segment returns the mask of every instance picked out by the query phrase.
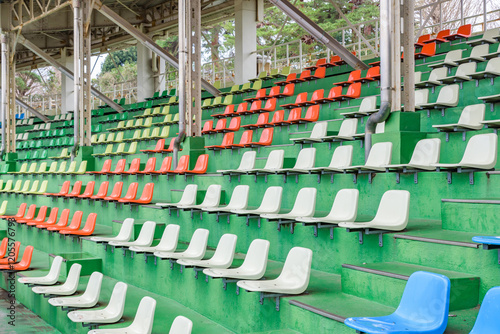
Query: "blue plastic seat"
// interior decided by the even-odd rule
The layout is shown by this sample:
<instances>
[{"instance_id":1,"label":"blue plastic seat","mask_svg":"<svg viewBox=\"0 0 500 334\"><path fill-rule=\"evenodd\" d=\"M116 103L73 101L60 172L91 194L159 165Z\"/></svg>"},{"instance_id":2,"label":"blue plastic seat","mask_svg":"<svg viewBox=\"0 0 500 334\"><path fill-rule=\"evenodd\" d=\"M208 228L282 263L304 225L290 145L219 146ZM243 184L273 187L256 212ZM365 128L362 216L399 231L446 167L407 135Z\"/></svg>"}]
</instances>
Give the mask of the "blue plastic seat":
<instances>
[{"instance_id":1,"label":"blue plastic seat","mask_svg":"<svg viewBox=\"0 0 500 334\"><path fill-rule=\"evenodd\" d=\"M485 333L492 334L496 334L500 333L500 317L498 316L500 313L500 287L494 287L489 290L484 298L482 303L474 326L470 334L481 334Z\"/></svg>"},{"instance_id":2,"label":"blue plastic seat","mask_svg":"<svg viewBox=\"0 0 500 334\"><path fill-rule=\"evenodd\" d=\"M449 278L443 275L427 272L419 271L412 274L409 279L406 286L400 303L397 309L393 314L386 316L369 318L365 317L347 318L344 322L346 325L363 333L416 333L439 334L443 334L447 326L450 294L450 282Z\"/></svg>"},{"instance_id":3,"label":"blue plastic seat","mask_svg":"<svg viewBox=\"0 0 500 334\"><path fill-rule=\"evenodd\" d=\"M477 243L489 245L500 245L500 237L498 236L476 236L472 238L472 241Z\"/></svg>"}]
</instances>

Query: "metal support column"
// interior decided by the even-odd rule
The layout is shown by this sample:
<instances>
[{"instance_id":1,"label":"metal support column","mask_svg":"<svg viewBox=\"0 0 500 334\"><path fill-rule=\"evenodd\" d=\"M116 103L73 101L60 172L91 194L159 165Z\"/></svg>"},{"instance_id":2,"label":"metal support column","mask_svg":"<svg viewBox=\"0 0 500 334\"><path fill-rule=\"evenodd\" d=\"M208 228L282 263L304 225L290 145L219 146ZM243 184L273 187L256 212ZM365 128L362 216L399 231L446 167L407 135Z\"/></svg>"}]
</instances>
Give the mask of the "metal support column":
<instances>
[{"instance_id":1,"label":"metal support column","mask_svg":"<svg viewBox=\"0 0 500 334\"><path fill-rule=\"evenodd\" d=\"M414 47L413 37L415 32L414 27L415 22L414 15L414 0L404 0L402 13L403 21L403 31L401 35L401 38L403 42L404 56L403 67L404 89L402 96L402 102L405 108L405 111L415 111L415 94L414 96L415 84L414 76L415 70Z\"/></svg>"},{"instance_id":2,"label":"metal support column","mask_svg":"<svg viewBox=\"0 0 500 334\"><path fill-rule=\"evenodd\" d=\"M193 125L188 135L197 136L201 136L202 118L202 112L201 108L202 104L201 95L201 56L202 52L201 47L201 1L191 0L192 11L193 15L192 22L192 30L194 33L192 36L192 43L193 47L192 60L193 65L192 70L192 74L193 90L192 97L194 97L194 105L191 104L192 108L191 114L194 118L194 122L187 122Z\"/></svg>"},{"instance_id":3,"label":"metal support column","mask_svg":"<svg viewBox=\"0 0 500 334\"><path fill-rule=\"evenodd\" d=\"M1 82L2 98L1 119L2 125L2 142L0 156L3 160L4 153L16 152L16 132L15 117L16 113L15 100L15 63L13 55L15 48L14 44L15 36L13 33L5 32L1 36L1 60L2 78Z\"/></svg>"},{"instance_id":4,"label":"metal support column","mask_svg":"<svg viewBox=\"0 0 500 334\"><path fill-rule=\"evenodd\" d=\"M392 46L392 61L391 65L392 79L392 111L396 111L401 110L401 0L391 0L392 5L393 15L391 21L391 36L393 37ZM405 58L409 56L405 52Z\"/></svg>"}]
</instances>

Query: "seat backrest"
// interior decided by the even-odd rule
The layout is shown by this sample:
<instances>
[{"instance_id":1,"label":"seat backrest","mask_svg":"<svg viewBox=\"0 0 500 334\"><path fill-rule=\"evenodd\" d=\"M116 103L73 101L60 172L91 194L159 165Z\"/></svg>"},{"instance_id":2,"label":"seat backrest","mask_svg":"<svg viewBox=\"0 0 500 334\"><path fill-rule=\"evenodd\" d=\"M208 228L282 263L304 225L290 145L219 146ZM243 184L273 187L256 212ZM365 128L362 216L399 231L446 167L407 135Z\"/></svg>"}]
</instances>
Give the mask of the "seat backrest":
<instances>
[{"instance_id":1,"label":"seat backrest","mask_svg":"<svg viewBox=\"0 0 500 334\"><path fill-rule=\"evenodd\" d=\"M215 251L210 261L219 264L228 264L228 267L232 263L234 256L237 240L237 235L228 233L221 236Z\"/></svg>"},{"instance_id":2,"label":"seat backrest","mask_svg":"<svg viewBox=\"0 0 500 334\"><path fill-rule=\"evenodd\" d=\"M309 106L306 112L306 114L304 118L305 121L314 122L315 122L319 119L319 115L320 105L311 105L313 106Z\"/></svg>"},{"instance_id":3,"label":"seat backrest","mask_svg":"<svg viewBox=\"0 0 500 334\"><path fill-rule=\"evenodd\" d=\"M144 172L151 172L155 170L156 162L156 157L152 157L148 159L145 167Z\"/></svg>"},{"instance_id":4,"label":"seat backrest","mask_svg":"<svg viewBox=\"0 0 500 334\"><path fill-rule=\"evenodd\" d=\"M184 155L179 158L179 159L177 167L175 168L174 172L184 172L188 170L189 166L189 160L190 156L188 155Z\"/></svg>"},{"instance_id":5,"label":"seat backrest","mask_svg":"<svg viewBox=\"0 0 500 334\"><path fill-rule=\"evenodd\" d=\"M73 216L71 222L69 226L66 227L69 229L77 229L80 227L83 215L83 212L81 211L76 211Z\"/></svg>"},{"instance_id":6,"label":"seat backrest","mask_svg":"<svg viewBox=\"0 0 500 334\"><path fill-rule=\"evenodd\" d=\"M253 169L255 165L257 151L245 151L242 156L239 167L236 169L241 170L248 170Z\"/></svg>"},{"instance_id":7,"label":"seat backrest","mask_svg":"<svg viewBox=\"0 0 500 334\"><path fill-rule=\"evenodd\" d=\"M283 121L284 119L284 110L278 110L274 112L273 117L271 123L278 123Z\"/></svg>"},{"instance_id":8,"label":"seat backrest","mask_svg":"<svg viewBox=\"0 0 500 334\"><path fill-rule=\"evenodd\" d=\"M194 169L191 171L198 173L204 173L206 172L208 168L208 164L209 156L208 154L203 154L199 156L198 156Z\"/></svg>"},{"instance_id":9,"label":"seat backrest","mask_svg":"<svg viewBox=\"0 0 500 334\"><path fill-rule=\"evenodd\" d=\"M484 120L485 110L485 104L475 104L473 105L469 105L464 108L458 121L458 124L463 125L475 126L482 128L482 123L480 123Z\"/></svg>"},{"instance_id":10,"label":"seat backrest","mask_svg":"<svg viewBox=\"0 0 500 334\"><path fill-rule=\"evenodd\" d=\"M328 122L316 122L311 132L310 137L311 138L317 139L325 137L327 134Z\"/></svg>"},{"instance_id":11,"label":"seat backrest","mask_svg":"<svg viewBox=\"0 0 500 334\"><path fill-rule=\"evenodd\" d=\"M420 140L416 145L409 163L411 165L429 166L439 162L441 140L438 138L429 138Z\"/></svg>"},{"instance_id":12,"label":"seat backrest","mask_svg":"<svg viewBox=\"0 0 500 334\"><path fill-rule=\"evenodd\" d=\"M121 240L128 241L131 239L134 229L134 219L132 218L126 218L123 222L119 232L117 236L114 238Z\"/></svg>"},{"instance_id":13,"label":"seat backrest","mask_svg":"<svg viewBox=\"0 0 500 334\"><path fill-rule=\"evenodd\" d=\"M82 181L79 180L74 183L73 188L71 192L72 195L80 195L81 190L82 186Z\"/></svg>"},{"instance_id":14,"label":"seat backrest","mask_svg":"<svg viewBox=\"0 0 500 334\"><path fill-rule=\"evenodd\" d=\"M39 184L39 180L35 180L32 185L30 190L29 191L30 193L35 192L37 191ZM2 212L1 208L0 210L0 214ZM1 181L0 183L0 189L1 187Z\"/></svg>"},{"instance_id":15,"label":"seat backrest","mask_svg":"<svg viewBox=\"0 0 500 334\"><path fill-rule=\"evenodd\" d=\"M135 141L131 143L127 152L130 154L134 154L137 150L137 144L139 144Z\"/></svg>"},{"instance_id":16,"label":"seat backrest","mask_svg":"<svg viewBox=\"0 0 500 334\"><path fill-rule=\"evenodd\" d=\"M269 113L267 112L265 113L263 113L259 114L256 124L260 125L265 124L269 123L268 122L269 117Z\"/></svg>"},{"instance_id":17,"label":"seat backrest","mask_svg":"<svg viewBox=\"0 0 500 334\"><path fill-rule=\"evenodd\" d=\"M220 130L225 129L227 120L226 118L222 118L218 120L216 124L215 130Z\"/></svg>"},{"instance_id":18,"label":"seat backrest","mask_svg":"<svg viewBox=\"0 0 500 334\"><path fill-rule=\"evenodd\" d=\"M427 56L431 56L435 55L436 51L436 44L435 42L433 43L429 43L424 45L421 50L420 53Z\"/></svg>"},{"instance_id":19,"label":"seat backrest","mask_svg":"<svg viewBox=\"0 0 500 334\"><path fill-rule=\"evenodd\" d=\"M252 142L253 132L253 130L247 130L245 131L244 131L240 139L240 140L239 144L242 145L247 144L251 142Z\"/></svg>"},{"instance_id":20,"label":"seat backrest","mask_svg":"<svg viewBox=\"0 0 500 334\"><path fill-rule=\"evenodd\" d=\"M129 185L126 195L123 198L123 199L128 200L134 200L136 197L137 196L138 184L137 182L134 182Z\"/></svg>"},{"instance_id":21,"label":"seat backrest","mask_svg":"<svg viewBox=\"0 0 500 334\"><path fill-rule=\"evenodd\" d=\"M196 200L198 185L196 184L187 184L183 192L182 196L179 202L178 201L178 205L192 205L196 204Z\"/></svg>"},{"instance_id":22,"label":"seat backrest","mask_svg":"<svg viewBox=\"0 0 500 334\"><path fill-rule=\"evenodd\" d=\"M262 132L258 143L262 145L271 145L273 137L274 129L275 128L265 128Z\"/></svg>"},{"instance_id":23,"label":"seat backrest","mask_svg":"<svg viewBox=\"0 0 500 334\"><path fill-rule=\"evenodd\" d=\"M72 161L69 166L66 172L67 173L73 173L76 169L76 161Z\"/></svg>"},{"instance_id":24,"label":"seat backrest","mask_svg":"<svg viewBox=\"0 0 500 334\"><path fill-rule=\"evenodd\" d=\"M448 72L448 68L446 67L442 67L434 69L433 69L430 74L428 80L431 81L439 81L447 77Z\"/></svg>"},{"instance_id":25,"label":"seat backrest","mask_svg":"<svg viewBox=\"0 0 500 334\"><path fill-rule=\"evenodd\" d=\"M473 48L471 52L470 57L482 57L487 54L489 53L489 44L483 44L473 47ZM497 31L498 33L498 30ZM485 34L486 36L486 33Z\"/></svg>"},{"instance_id":26,"label":"seat backrest","mask_svg":"<svg viewBox=\"0 0 500 334\"><path fill-rule=\"evenodd\" d=\"M249 186L247 185L239 185L234 188L234 189L229 202L226 208L226 210L231 209L236 209L240 210L242 209L246 209L248 204L249 190Z\"/></svg>"},{"instance_id":27,"label":"seat backrest","mask_svg":"<svg viewBox=\"0 0 500 334\"><path fill-rule=\"evenodd\" d=\"M296 294L301 294L308 288L312 261L312 252L310 249L301 247L293 247L288 254L281 273L276 280L285 285L285 287L292 289L291 293Z\"/></svg>"},{"instance_id":28,"label":"seat backrest","mask_svg":"<svg viewBox=\"0 0 500 334\"><path fill-rule=\"evenodd\" d=\"M300 189L298 193L293 207L289 214L294 216L301 217L308 217L313 215L315 211L316 196L317 192L316 188L310 188L308 187Z\"/></svg>"},{"instance_id":29,"label":"seat backrest","mask_svg":"<svg viewBox=\"0 0 500 334\"><path fill-rule=\"evenodd\" d=\"M201 228L197 228L194 232L185 253L198 257L200 259L204 256L208 242L209 230Z\"/></svg>"},{"instance_id":30,"label":"seat backrest","mask_svg":"<svg viewBox=\"0 0 500 334\"><path fill-rule=\"evenodd\" d=\"M70 182L72 181L64 181L60 191L59 194L63 195L68 194L68 193L70 189Z\"/></svg>"},{"instance_id":31,"label":"seat backrest","mask_svg":"<svg viewBox=\"0 0 500 334\"><path fill-rule=\"evenodd\" d=\"M338 136L349 137L351 137L356 134L357 130L358 123L358 119L356 118L349 118L344 120L343 120L338 133Z\"/></svg>"},{"instance_id":32,"label":"seat backrest","mask_svg":"<svg viewBox=\"0 0 500 334\"><path fill-rule=\"evenodd\" d=\"M221 146L225 147L226 146L232 145L234 142L234 132L229 132L224 135L223 140L221 144Z\"/></svg>"},{"instance_id":33,"label":"seat backrest","mask_svg":"<svg viewBox=\"0 0 500 334\"><path fill-rule=\"evenodd\" d=\"M342 189L337 192L331 210L328 216L330 219L334 219L340 222L350 222L355 221L357 214L358 205L359 197L359 190L355 189Z\"/></svg>"},{"instance_id":34,"label":"seat backrest","mask_svg":"<svg viewBox=\"0 0 500 334\"><path fill-rule=\"evenodd\" d=\"M303 93L299 93L296 97L295 104L306 102L308 101L307 94L307 92L301 92Z\"/></svg>"},{"instance_id":35,"label":"seat backrest","mask_svg":"<svg viewBox=\"0 0 500 334\"><path fill-rule=\"evenodd\" d=\"M489 60L486 66L485 71L495 73L500 73L500 57L496 57Z\"/></svg>"},{"instance_id":36,"label":"seat backrest","mask_svg":"<svg viewBox=\"0 0 500 334\"><path fill-rule=\"evenodd\" d=\"M490 289L486 294L483 300L478 314L473 328L470 334L492 333L500 327L500 317L497 316L500 312L500 287L497 286Z\"/></svg>"},{"instance_id":37,"label":"seat backrest","mask_svg":"<svg viewBox=\"0 0 500 334\"><path fill-rule=\"evenodd\" d=\"M207 121L206 120L203 126L202 131L202 132L209 131L213 129L213 121L211 120Z\"/></svg>"},{"instance_id":38,"label":"seat backrest","mask_svg":"<svg viewBox=\"0 0 500 334\"><path fill-rule=\"evenodd\" d=\"M485 134L474 135L470 138L468 142L462 159L459 164L462 165L472 165L477 166L481 168L488 169L494 168L496 164L497 159L497 155L498 137L496 133L489 133Z\"/></svg>"},{"instance_id":39,"label":"seat backrest","mask_svg":"<svg viewBox=\"0 0 500 334\"><path fill-rule=\"evenodd\" d=\"M217 185L213 184L208 187L206 192L205 197L201 205L203 207L216 207L219 205L221 193L221 185Z\"/></svg>"},{"instance_id":40,"label":"seat backrest","mask_svg":"<svg viewBox=\"0 0 500 334\"><path fill-rule=\"evenodd\" d=\"M348 167L352 165L353 151L353 146L349 145L341 145L343 146L338 146L335 150L332 156L332 158L330 162L329 167L334 168L343 168Z\"/></svg>"},{"instance_id":41,"label":"seat backrest","mask_svg":"<svg viewBox=\"0 0 500 334\"><path fill-rule=\"evenodd\" d=\"M271 87L270 91L268 96L270 97L274 97L280 94L280 88L282 87L278 86L273 86L275 87ZM294 85L292 84L287 84L284 89L289 85Z\"/></svg>"},{"instance_id":42,"label":"seat backrest","mask_svg":"<svg viewBox=\"0 0 500 334\"><path fill-rule=\"evenodd\" d=\"M139 245L144 246L150 246L153 241L156 224L154 221L146 221L143 225L135 242Z\"/></svg>"},{"instance_id":43,"label":"seat backrest","mask_svg":"<svg viewBox=\"0 0 500 334\"><path fill-rule=\"evenodd\" d=\"M392 151L392 146L393 146L392 142L381 142L373 145L371 150L366 161L365 166L369 167L372 166L377 167L389 165L391 163Z\"/></svg>"},{"instance_id":44,"label":"seat backrest","mask_svg":"<svg viewBox=\"0 0 500 334\"><path fill-rule=\"evenodd\" d=\"M5 182L5 187L1 190L4 191L10 191L12 188L13 180L7 180L6 184ZM23 204L25 204L24 202Z\"/></svg>"},{"instance_id":45,"label":"seat backrest","mask_svg":"<svg viewBox=\"0 0 500 334\"><path fill-rule=\"evenodd\" d=\"M88 196L92 196L94 191L95 183L95 181L89 181L86 186L84 191L83 195Z\"/></svg>"},{"instance_id":46,"label":"seat backrest","mask_svg":"<svg viewBox=\"0 0 500 334\"><path fill-rule=\"evenodd\" d=\"M14 265L14 269L18 270L27 269L31 263L32 256L34 248L33 246L29 245L24 250L23 255L21 261L17 264Z\"/></svg>"},{"instance_id":47,"label":"seat backrest","mask_svg":"<svg viewBox=\"0 0 500 334\"><path fill-rule=\"evenodd\" d=\"M45 220L47 212L47 206L41 206L37 215L37 216L36 220L42 222Z\"/></svg>"},{"instance_id":48,"label":"seat backrest","mask_svg":"<svg viewBox=\"0 0 500 334\"><path fill-rule=\"evenodd\" d=\"M294 108L290 110L287 120L287 122L293 121L297 121L300 117L301 119L302 109L303 108L297 107L299 108Z\"/></svg>"},{"instance_id":49,"label":"seat backrest","mask_svg":"<svg viewBox=\"0 0 500 334\"><path fill-rule=\"evenodd\" d=\"M31 182L30 180L26 180L21 190L21 192L27 192L29 190L30 182Z\"/></svg>"},{"instance_id":50,"label":"seat backrest","mask_svg":"<svg viewBox=\"0 0 500 334\"><path fill-rule=\"evenodd\" d=\"M387 226L398 226L402 227L401 230L405 228L408 222L409 216L410 194L407 190L389 190L384 193L382 197L376 214L372 222L376 222L380 225Z\"/></svg>"},{"instance_id":51,"label":"seat backrest","mask_svg":"<svg viewBox=\"0 0 500 334\"><path fill-rule=\"evenodd\" d=\"M183 316L177 316L174 320L169 331L169 334L191 334L192 330L193 324L191 320Z\"/></svg>"},{"instance_id":52,"label":"seat backrest","mask_svg":"<svg viewBox=\"0 0 500 334\"><path fill-rule=\"evenodd\" d=\"M57 221L57 219L59 208L55 207L53 208L52 208L50 212L49 217L46 221L45 224L55 224Z\"/></svg>"},{"instance_id":53,"label":"seat backrest","mask_svg":"<svg viewBox=\"0 0 500 334\"><path fill-rule=\"evenodd\" d=\"M444 39L442 38L450 34L450 29L447 29L439 31L436 37L438 39Z\"/></svg>"},{"instance_id":54,"label":"seat backrest","mask_svg":"<svg viewBox=\"0 0 500 334\"><path fill-rule=\"evenodd\" d=\"M111 317L119 319L123 314L124 309L127 290L128 285L122 282L119 282L115 284L109 303L103 311L103 313L107 313Z\"/></svg>"},{"instance_id":55,"label":"seat backrest","mask_svg":"<svg viewBox=\"0 0 500 334\"><path fill-rule=\"evenodd\" d=\"M258 239L254 239L251 243L249 247L244 260L240 268L242 272L248 275L251 274L253 275L252 279L260 279L264 274L266 270L267 266L270 243L268 240Z\"/></svg>"},{"instance_id":56,"label":"seat backrest","mask_svg":"<svg viewBox=\"0 0 500 334\"><path fill-rule=\"evenodd\" d=\"M154 183L147 183L144 187L140 199L143 202L148 202L148 203L152 200L154 188Z\"/></svg>"},{"instance_id":57,"label":"seat backrest","mask_svg":"<svg viewBox=\"0 0 500 334\"><path fill-rule=\"evenodd\" d=\"M423 327L427 324L432 325L435 333L443 333L447 325L448 317L450 293L450 281L448 277L439 274L421 271L417 271L412 274L408 280L399 305L394 314L399 316L404 319L418 319L419 325ZM439 328L435 327L439 324Z\"/></svg>"},{"instance_id":58,"label":"seat backrest","mask_svg":"<svg viewBox=\"0 0 500 334\"><path fill-rule=\"evenodd\" d=\"M470 36L471 34L472 25L470 24L467 24L460 26L457 31L457 34L460 34L466 36Z\"/></svg>"},{"instance_id":59,"label":"seat backrest","mask_svg":"<svg viewBox=\"0 0 500 334\"><path fill-rule=\"evenodd\" d=\"M140 167L140 162L141 162L140 158L134 158L131 163L129 168L127 172L134 173L138 171L139 171Z\"/></svg>"},{"instance_id":60,"label":"seat backrest","mask_svg":"<svg viewBox=\"0 0 500 334\"><path fill-rule=\"evenodd\" d=\"M315 161L316 152L316 148L312 147L308 148L303 148L299 153L297 157L297 159L293 169L305 169L307 170L314 167Z\"/></svg>"},{"instance_id":61,"label":"seat backrest","mask_svg":"<svg viewBox=\"0 0 500 334\"><path fill-rule=\"evenodd\" d=\"M423 104L429 103L428 102L429 94L429 90L427 89L422 89L418 90L415 90L415 106L418 107Z\"/></svg>"},{"instance_id":62,"label":"seat backrest","mask_svg":"<svg viewBox=\"0 0 500 334\"><path fill-rule=\"evenodd\" d=\"M350 85L349 86L345 97L356 98L360 97L361 91L361 82L357 82Z\"/></svg>"},{"instance_id":63,"label":"seat backrest","mask_svg":"<svg viewBox=\"0 0 500 334\"><path fill-rule=\"evenodd\" d=\"M336 86L332 88L331 89L329 93L328 98L335 98L342 95L342 86Z\"/></svg>"},{"instance_id":64,"label":"seat backrest","mask_svg":"<svg viewBox=\"0 0 500 334\"><path fill-rule=\"evenodd\" d=\"M95 213L90 213L87 218L86 222L81 232L84 232L89 234L93 233L96 224L97 214Z\"/></svg>"},{"instance_id":65,"label":"seat backrest","mask_svg":"<svg viewBox=\"0 0 500 334\"><path fill-rule=\"evenodd\" d=\"M178 240L179 236L180 226L176 224L168 224L165 228L160 241L157 247L163 249L161 250L167 249L174 250L177 248Z\"/></svg>"},{"instance_id":66,"label":"seat backrest","mask_svg":"<svg viewBox=\"0 0 500 334\"><path fill-rule=\"evenodd\" d=\"M151 333L153 325L155 309L156 307L156 300L148 296L142 298L138 307L135 318L129 328L131 332L136 332L141 333L139 332Z\"/></svg>"},{"instance_id":67,"label":"seat backrest","mask_svg":"<svg viewBox=\"0 0 500 334\"><path fill-rule=\"evenodd\" d=\"M430 40L431 36L430 34L426 34L419 36L419 37L417 41L417 43L424 43L429 40Z\"/></svg>"},{"instance_id":68,"label":"seat backrest","mask_svg":"<svg viewBox=\"0 0 500 334\"><path fill-rule=\"evenodd\" d=\"M284 156L284 150L274 150L269 153L264 169L268 169L272 170L279 169L283 168Z\"/></svg>"},{"instance_id":69,"label":"seat backrest","mask_svg":"<svg viewBox=\"0 0 500 334\"><path fill-rule=\"evenodd\" d=\"M114 173L121 173L125 170L126 164L126 159L120 159L117 163L113 172Z\"/></svg>"},{"instance_id":70,"label":"seat backrest","mask_svg":"<svg viewBox=\"0 0 500 334\"><path fill-rule=\"evenodd\" d=\"M448 52L445 57L445 61L455 61L461 59L462 59L462 55L463 49L459 49L457 50L453 50Z\"/></svg>"},{"instance_id":71,"label":"seat backrest","mask_svg":"<svg viewBox=\"0 0 500 334\"><path fill-rule=\"evenodd\" d=\"M114 186L111 195L110 193L110 197L116 199L120 198L123 186L123 182L116 182Z\"/></svg>"},{"instance_id":72,"label":"seat backrest","mask_svg":"<svg viewBox=\"0 0 500 334\"><path fill-rule=\"evenodd\" d=\"M86 172L87 166L87 162L88 161L84 160L80 163L80 165L77 171L75 172L78 174L84 174Z\"/></svg>"}]
</instances>

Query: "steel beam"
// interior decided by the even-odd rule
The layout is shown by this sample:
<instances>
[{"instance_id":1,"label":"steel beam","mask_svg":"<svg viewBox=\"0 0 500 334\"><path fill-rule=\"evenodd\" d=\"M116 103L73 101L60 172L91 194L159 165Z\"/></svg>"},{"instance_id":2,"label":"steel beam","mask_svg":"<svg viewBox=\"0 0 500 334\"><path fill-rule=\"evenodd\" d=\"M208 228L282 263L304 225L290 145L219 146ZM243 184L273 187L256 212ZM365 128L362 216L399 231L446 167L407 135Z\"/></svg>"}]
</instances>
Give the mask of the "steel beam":
<instances>
[{"instance_id":1,"label":"steel beam","mask_svg":"<svg viewBox=\"0 0 500 334\"><path fill-rule=\"evenodd\" d=\"M28 40L24 36L20 35L18 37L18 43L22 44L33 52L45 61L57 69L66 76L72 80L74 80L74 73L70 70L58 62L51 56L46 53L37 46ZM115 110L121 113L124 109L120 105L116 103L98 90L91 86L91 93L98 98Z\"/></svg>"},{"instance_id":2,"label":"steel beam","mask_svg":"<svg viewBox=\"0 0 500 334\"><path fill-rule=\"evenodd\" d=\"M42 114L32 107L30 106L19 98L16 98L16 104L18 105L22 108L26 110L46 123L50 121L46 116Z\"/></svg>"},{"instance_id":3,"label":"steel beam","mask_svg":"<svg viewBox=\"0 0 500 334\"><path fill-rule=\"evenodd\" d=\"M272 3L297 23L308 32L317 40L322 43L339 56L351 66L355 69L360 70L364 70L368 69L368 66L355 56L340 43L305 15L301 11L286 0L268 0Z\"/></svg>"},{"instance_id":4,"label":"steel beam","mask_svg":"<svg viewBox=\"0 0 500 334\"><path fill-rule=\"evenodd\" d=\"M94 7L97 10L106 17L112 21L136 39L142 44L165 60L176 69L179 69L179 63L178 59L154 42L153 39L135 27L111 9L98 0L95 0ZM202 78L202 87L215 96L219 96L220 91Z\"/></svg>"}]
</instances>

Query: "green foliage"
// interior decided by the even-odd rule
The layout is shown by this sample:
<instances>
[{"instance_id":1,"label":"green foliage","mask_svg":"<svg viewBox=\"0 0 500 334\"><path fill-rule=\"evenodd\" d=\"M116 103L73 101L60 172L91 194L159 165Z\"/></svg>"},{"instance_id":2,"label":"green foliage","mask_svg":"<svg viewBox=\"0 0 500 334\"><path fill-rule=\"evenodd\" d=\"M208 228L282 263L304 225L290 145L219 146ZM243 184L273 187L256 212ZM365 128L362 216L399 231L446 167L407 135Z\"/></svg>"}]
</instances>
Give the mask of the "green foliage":
<instances>
[{"instance_id":1,"label":"green foliage","mask_svg":"<svg viewBox=\"0 0 500 334\"><path fill-rule=\"evenodd\" d=\"M29 95L38 91L41 87L42 78L36 73L32 71L20 71L16 73L15 82L16 80L16 96L21 97Z\"/></svg>"},{"instance_id":2,"label":"green foliage","mask_svg":"<svg viewBox=\"0 0 500 334\"><path fill-rule=\"evenodd\" d=\"M121 66L127 63L137 63L137 49L135 46L123 50L119 50L109 54L108 55L103 63L101 68L101 72L109 72L116 68L114 61L117 66Z\"/></svg>"}]
</instances>

